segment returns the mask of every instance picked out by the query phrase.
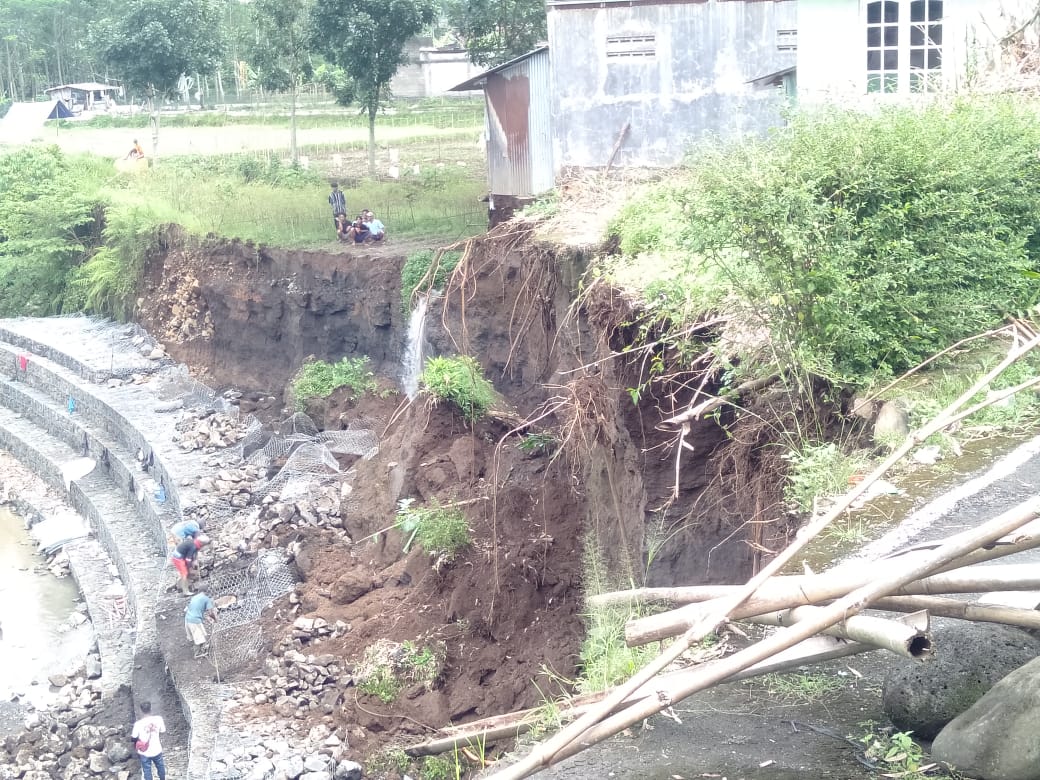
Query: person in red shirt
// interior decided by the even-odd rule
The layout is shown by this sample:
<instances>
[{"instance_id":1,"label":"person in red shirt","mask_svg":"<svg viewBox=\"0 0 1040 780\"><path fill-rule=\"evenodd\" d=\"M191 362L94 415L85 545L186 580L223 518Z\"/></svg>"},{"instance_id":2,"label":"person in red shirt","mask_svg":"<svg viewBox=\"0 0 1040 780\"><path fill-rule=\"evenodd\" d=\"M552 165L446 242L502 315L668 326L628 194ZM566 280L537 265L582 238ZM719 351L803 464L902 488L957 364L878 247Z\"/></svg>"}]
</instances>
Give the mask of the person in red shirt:
<instances>
[{"instance_id":1,"label":"person in red shirt","mask_svg":"<svg viewBox=\"0 0 1040 780\"><path fill-rule=\"evenodd\" d=\"M183 593L188 595L192 593L189 580L193 566L196 560L199 549L208 542L208 538L201 533L193 537L189 536L178 543L171 556L171 561L179 574L178 585Z\"/></svg>"}]
</instances>

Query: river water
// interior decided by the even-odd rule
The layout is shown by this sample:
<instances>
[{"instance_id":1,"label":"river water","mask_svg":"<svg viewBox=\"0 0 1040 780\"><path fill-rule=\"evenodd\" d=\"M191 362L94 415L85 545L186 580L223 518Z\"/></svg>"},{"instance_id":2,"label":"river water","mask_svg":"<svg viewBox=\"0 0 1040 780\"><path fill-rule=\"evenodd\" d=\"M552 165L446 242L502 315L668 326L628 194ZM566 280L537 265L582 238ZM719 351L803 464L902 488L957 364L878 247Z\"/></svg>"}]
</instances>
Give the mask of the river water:
<instances>
[{"instance_id":1,"label":"river water","mask_svg":"<svg viewBox=\"0 0 1040 780\"><path fill-rule=\"evenodd\" d=\"M0 702L10 702L14 694L36 705L45 704L52 694L47 677L52 674L72 672L79 668L93 641L92 630L89 621L81 621L82 612L77 609L80 594L72 577L57 578L48 571L20 517L4 507L0 507L0 651Z\"/></svg>"}]
</instances>

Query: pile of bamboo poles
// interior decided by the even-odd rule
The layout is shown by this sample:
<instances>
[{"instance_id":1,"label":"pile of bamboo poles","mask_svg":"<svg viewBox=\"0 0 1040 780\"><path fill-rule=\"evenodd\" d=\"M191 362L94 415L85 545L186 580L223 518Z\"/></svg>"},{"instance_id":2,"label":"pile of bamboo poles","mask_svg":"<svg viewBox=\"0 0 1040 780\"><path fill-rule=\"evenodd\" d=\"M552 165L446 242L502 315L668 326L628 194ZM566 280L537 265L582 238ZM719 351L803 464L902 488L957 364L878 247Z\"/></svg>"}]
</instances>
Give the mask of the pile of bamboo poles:
<instances>
[{"instance_id":1,"label":"pile of bamboo poles","mask_svg":"<svg viewBox=\"0 0 1040 780\"><path fill-rule=\"evenodd\" d=\"M573 698L560 712L561 720L570 722L521 760L491 775L494 780L519 780L627 728L701 690L723 682L878 648L923 661L935 652L928 629L929 615L995 622L1031 628L1040 627L1040 611L975 604L951 598L946 594L1040 589L1040 573L1031 566L978 564L1040 546L1040 497L1034 497L969 531L859 566L845 566L818 574L777 576L792 557L920 442L980 409L1040 383L1038 376L968 407L969 402L1011 364L1040 344L1040 335L1017 324L1010 329L1015 340L1005 359L928 424L916 431L880 465L831 508L800 531L794 542L745 585L634 590L597 596L589 600L594 605L648 601L671 603L675 608L653 616L631 620L626 627L626 643L636 645L670 639L661 654L623 685L597 695ZM777 626L777 630L733 655L665 674L661 674L696 643L725 622L743 620ZM529 729L536 719L533 709L444 730L439 737L406 749L410 755L430 754L476 742L501 740ZM867 608L911 613L900 619L858 614Z\"/></svg>"}]
</instances>

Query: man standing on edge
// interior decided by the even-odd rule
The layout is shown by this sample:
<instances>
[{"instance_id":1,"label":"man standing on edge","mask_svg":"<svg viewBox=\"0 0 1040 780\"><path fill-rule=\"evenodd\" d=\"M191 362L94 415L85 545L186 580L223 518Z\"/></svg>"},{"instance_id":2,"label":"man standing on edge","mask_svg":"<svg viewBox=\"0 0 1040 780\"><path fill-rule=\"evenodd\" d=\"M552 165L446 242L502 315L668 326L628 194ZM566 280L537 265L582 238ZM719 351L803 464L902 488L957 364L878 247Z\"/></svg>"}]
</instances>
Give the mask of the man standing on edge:
<instances>
[{"instance_id":1,"label":"man standing on edge","mask_svg":"<svg viewBox=\"0 0 1040 780\"><path fill-rule=\"evenodd\" d=\"M346 202L344 193L339 188L337 182L332 182L331 185L332 190L328 198L328 201L332 208L334 226L337 228L338 234L340 223L339 218L346 216Z\"/></svg>"},{"instance_id":2,"label":"man standing on edge","mask_svg":"<svg viewBox=\"0 0 1040 780\"><path fill-rule=\"evenodd\" d=\"M138 753L144 780L152 780L152 765L154 764L159 780L166 780L166 772L161 743L159 735L166 732L163 717L151 715L150 701L143 701L140 705L142 716L134 724L131 737L134 741Z\"/></svg>"}]
</instances>

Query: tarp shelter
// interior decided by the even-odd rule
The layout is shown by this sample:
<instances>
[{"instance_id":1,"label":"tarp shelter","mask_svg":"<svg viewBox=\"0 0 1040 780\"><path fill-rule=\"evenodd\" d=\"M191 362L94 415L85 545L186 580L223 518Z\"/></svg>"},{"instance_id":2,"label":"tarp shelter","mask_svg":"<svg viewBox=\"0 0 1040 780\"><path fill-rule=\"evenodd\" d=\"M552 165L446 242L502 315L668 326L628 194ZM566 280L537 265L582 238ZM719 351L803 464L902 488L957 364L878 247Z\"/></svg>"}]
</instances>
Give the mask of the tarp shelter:
<instances>
[{"instance_id":1,"label":"tarp shelter","mask_svg":"<svg viewBox=\"0 0 1040 780\"><path fill-rule=\"evenodd\" d=\"M20 144L27 143L42 136L44 123L48 120L73 117L73 113L61 99L42 102L14 102L0 123L0 144Z\"/></svg>"}]
</instances>

